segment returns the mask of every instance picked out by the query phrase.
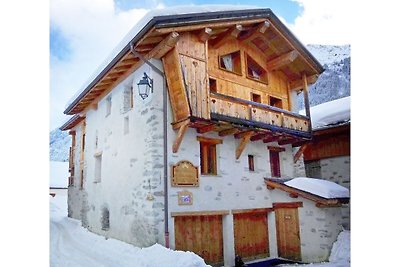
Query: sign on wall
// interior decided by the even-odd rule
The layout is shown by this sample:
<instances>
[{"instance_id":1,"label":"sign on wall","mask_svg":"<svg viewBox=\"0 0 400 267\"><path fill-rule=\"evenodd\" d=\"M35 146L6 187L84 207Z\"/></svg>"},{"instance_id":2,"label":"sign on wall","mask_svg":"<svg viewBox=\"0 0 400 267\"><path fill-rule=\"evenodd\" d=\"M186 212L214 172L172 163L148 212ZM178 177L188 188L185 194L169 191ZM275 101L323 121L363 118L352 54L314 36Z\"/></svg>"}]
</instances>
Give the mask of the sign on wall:
<instances>
[{"instance_id":1,"label":"sign on wall","mask_svg":"<svg viewBox=\"0 0 400 267\"><path fill-rule=\"evenodd\" d=\"M182 191L178 192L178 205L192 205L193 203L193 194L191 192L184 190L186 191Z\"/></svg>"},{"instance_id":2,"label":"sign on wall","mask_svg":"<svg viewBox=\"0 0 400 267\"><path fill-rule=\"evenodd\" d=\"M181 161L174 165L172 167L172 186L199 186L198 171L198 167L193 165L191 162L187 161Z\"/></svg>"}]
</instances>

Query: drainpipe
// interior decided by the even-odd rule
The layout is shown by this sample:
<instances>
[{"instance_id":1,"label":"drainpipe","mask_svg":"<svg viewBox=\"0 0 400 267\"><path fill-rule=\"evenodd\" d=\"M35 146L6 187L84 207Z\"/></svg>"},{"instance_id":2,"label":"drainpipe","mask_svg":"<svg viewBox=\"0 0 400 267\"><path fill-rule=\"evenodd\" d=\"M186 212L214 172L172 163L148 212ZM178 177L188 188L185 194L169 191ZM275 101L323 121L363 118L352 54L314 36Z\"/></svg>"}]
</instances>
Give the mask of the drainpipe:
<instances>
[{"instance_id":1,"label":"drainpipe","mask_svg":"<svg viewBox=\"0 0 400 267\"><path fill-rule=\"evenodd\" d=\"M164 232L165 242L165 246L169 249L169 236L168 213L168 185L167 181L168 175L167 158L168 153L167 144L167 97L166 82L166 78L164 72L157 67L146 59L141 54L134 50L132 42L130 48L131 52L141 60L152 68L152 69L163 77L163 131L164 139L163 137L164 160L164 204L164 226L165 230Z\"/></svg>"}]
</instances>

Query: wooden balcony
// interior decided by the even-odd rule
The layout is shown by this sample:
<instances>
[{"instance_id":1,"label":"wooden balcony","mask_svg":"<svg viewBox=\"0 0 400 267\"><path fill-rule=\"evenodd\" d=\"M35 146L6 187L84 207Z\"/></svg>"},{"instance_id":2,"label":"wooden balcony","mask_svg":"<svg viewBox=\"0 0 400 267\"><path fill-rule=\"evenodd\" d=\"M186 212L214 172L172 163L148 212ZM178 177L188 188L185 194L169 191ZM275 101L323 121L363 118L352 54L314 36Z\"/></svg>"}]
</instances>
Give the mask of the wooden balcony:
<instances>
[{"instance_id":1,"label":"wooden balcony","mask_svg":"<svg viewBox=\"0 0 400 267\"><path fill-rule=\"evenodd\" d=\"M210 116L212 120L224 121L239 125L246 127L249 127L270 132L274 132L301 138L309 139L311 137L310 128L310 122L309 118L289 111L274 107L259 103L233 97L216 93L210 93Z\"/></svg>"}]
</instances>

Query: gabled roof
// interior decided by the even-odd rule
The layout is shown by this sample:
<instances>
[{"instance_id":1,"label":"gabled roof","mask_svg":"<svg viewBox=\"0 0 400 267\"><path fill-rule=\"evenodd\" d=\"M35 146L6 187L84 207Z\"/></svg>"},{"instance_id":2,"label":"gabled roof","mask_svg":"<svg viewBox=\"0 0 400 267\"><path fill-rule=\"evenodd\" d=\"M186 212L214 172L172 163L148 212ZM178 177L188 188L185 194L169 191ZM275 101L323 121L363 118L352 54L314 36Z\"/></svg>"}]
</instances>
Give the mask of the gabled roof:
<instances>
[{"instance_id":1,"label":"gabled roof","mask_svg":"<svg viewBox=\"0 0 400 267\"><path fill-rule=\"evenodd\" d=\"M300 196L306 199L316 202L316 207L337 207L343 204L349 203L349 197L335 197L329 198L321 196L316 194L316 191L310 191L312 190L305 191L307 186L302 190L297 186L291 186L287 184L293 179L284 179L264 178L265 182L268 189L272 190L274 189L278 189L288 193L291 197L296 198ZM321 180L322 182L332 183L332 182ZM304 178L307 179L313 179L311 178ZM325 185L319 185L323 187ZM336 184L337 186L341 186ZM347 188L342 187L345 189Z\"/></svg>"},{"instance_id":2,"label":"gabled roof","mask_svg":"<svg viewBox=\"0 0 400 267\"><path fill-rule=\"evenodd\" d=\"M71 129L74 127L86 118L85 116L81 116L80 114L77 114L73 116L59 128L59 129L63 131Z\"/></svg>"},{"instance_id":3,"label":"gabled roof","mask_svg":"<svg viewBox=\"0 0 400 267\"><path fill-rule=\"evenodd\" d=\"M218 33L224 32L224 28L238 24L253 26L258 23L267 21L271 23L274 31L269 38L277 38L293 47L300 53L300 57L309 70L307 76L318 75L324 70L320 63L313 56L278 18L269 8L255 9L238 9L232 6L221 8L219 12L217 6L208 6L192 6L180 9L176 7L160 10L151 11L141 20L137 24L120 43L111 55L87 82L87 83L70 102L63 113L70 115L76 114L83 111L94 101L103 95L140 66L141 60L130 52L132 46L144 56L152 56L150 52L168 42L172 42L177 40L177 32L188 31L203 30L207 27L216 28ZM282 55L290 50L286 49L286 51L282 50L276 51L270 55L271 60L274 56ZM286 46L278 46L283 50ZM181 12L185 14L179 14Z\"/></svg>"}]
</instances>

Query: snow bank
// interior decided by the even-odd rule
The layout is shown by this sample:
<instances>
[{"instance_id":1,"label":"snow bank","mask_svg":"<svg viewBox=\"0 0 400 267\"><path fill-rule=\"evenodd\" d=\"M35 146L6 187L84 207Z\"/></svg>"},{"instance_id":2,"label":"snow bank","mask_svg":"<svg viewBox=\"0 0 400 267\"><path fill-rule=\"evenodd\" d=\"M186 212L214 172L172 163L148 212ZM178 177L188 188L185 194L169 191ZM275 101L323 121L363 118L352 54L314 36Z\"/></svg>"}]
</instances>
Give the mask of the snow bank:
<instances>
[{"instance_id":1,"label":"snow bank","mask_svg":"<svg viewBox=\"0 0 400 267\"><path fill-rule=\"evenodd\" d=\"M66 188L68 187L69 167L69 162L62 162L50 161L50 187L53 188Z\"/></svg>"},{"instance_id":2,"label":"snow bank","mask_svg":"<svg viewBox=\"0 0 400 267\"><path fill-rule=\"evenodd\" d=\"M284 183L285 185L307 192L311 193L315 195L320 196L324 198L346 198L350 197L348 189L342 186L330 181L320 179L303 177L298 177Z\"/></svg>"},{"instance_id":3,"label":"snow bank","mask_svg":"<svg viewBox=\"0 0 400 267\"><path fill-rule=\"evenodd\" d=\"M350 96L338 99L318 105L314 106L310 108L311 118L312 125L313 129L321 128L322 127L333 124L337 124L337 123L350 121ZM298 113L305 115L305 110L302 110Z\"/></svg>"},{"instance_id":4,"label":"snow bank","mask_svg":"<svg viewBox=\"0 0 400 267\"><path fill-rule=\"evenodd\" d=\"M329 259L329 262L344 263L348 263L350 266L350 231L342 231L333 245Z\"/></svg>"},{"instance_id":5,"label":"snow bank","mask_svg":"<svg viewBox=\"0 0 400 267\"><path fill-rule=\"evenodd\" d=\"M77 267L138 267L212 267L205 264L204 260L193 252L174 251L157 244L147 248L139 248L124 242L114 239L101 236L90 232L81 226L81 222L67 217L67 196L57 195L54 198L49 196L50 202L50 266L64 267L68 267L72 266Z\"/></svg>"},{"instance_id":6,"label":"snow bank","mask_svg":"<svg viewBox=\"0 0 400 267\"><path fill-rule=\"evenodd\" d=\"M101 72L117 55L153 18L158 16L177 15L185 14L202 13L212 12L229 11L249 9L259 9L260 7L253 6L247 5L183 5L181 6L175 6L166 8L156 9L151 10L145 14L143 18L139 20L127 34L119 43L93 74L89 78L79 91L69 100L65 108L68 108L72 103Z\"/></svg>"}]
</instances>

